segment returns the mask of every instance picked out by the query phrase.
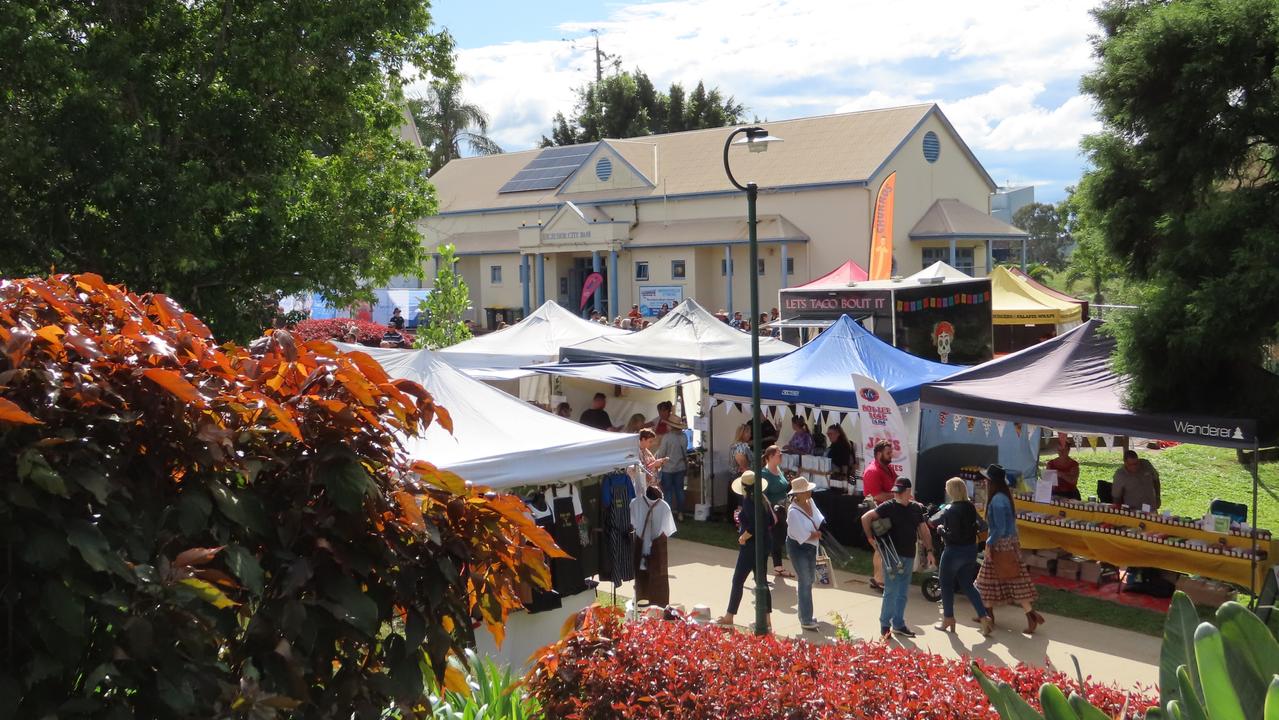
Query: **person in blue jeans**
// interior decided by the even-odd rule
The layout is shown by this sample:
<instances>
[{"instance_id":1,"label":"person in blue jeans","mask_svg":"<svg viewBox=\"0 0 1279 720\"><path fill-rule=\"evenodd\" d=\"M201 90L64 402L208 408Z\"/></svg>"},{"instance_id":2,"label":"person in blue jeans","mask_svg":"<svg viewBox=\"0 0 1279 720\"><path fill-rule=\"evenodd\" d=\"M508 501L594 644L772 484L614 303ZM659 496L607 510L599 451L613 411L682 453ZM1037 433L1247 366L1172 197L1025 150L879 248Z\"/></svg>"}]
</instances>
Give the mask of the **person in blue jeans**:
<instances>
[{"instance_id":1,"label":"person in blue jeans","mask_svg":"<svg viewBox=\"0 0 1279 720\"><path fill-rule=\"evenodd\" d=\"M754 472L747 470L732 483L732 490L742 498L739 516L739 551L732 581L727 612L714 622L723 625L733 625L743 597L746 578L755 573L755 550L757 541L769 546L770 534L775 522L771 506L764 506L764 527L756 528L754 520L755 506L753 492L756 479ZM755 584L764 584L763 597L765 612L769 614L768 628L771 629L771 594L767 586L767 577L754 576ZM761 477L762 489L766 491L768 480Z\"/></svg>"},{"instance_id":2,"label":"person in blue jeans","mask_svg":"<svg viewBox=\"0 0 1279 720\"><path fill-rule=\"evenodd\" d=\"M934 561L931 534L927 527L924 508L914 501L911 481L907 478L898 478L893 487L893 498L862 515L863 531L873 546L877 544L884 557L884 592L880 615L881 639L888 640L892 633L912 638L918 634L906 625L904 615L914 567L916 540L925 548L925 563L930 567Z\"/></svg>"},{"instance_id":3,"label":"person in blue jeans","mask_svg":"<svg viewBox=\"0 0 1279 720\"><path fill-rule=\"evenodd\" d=\"M687 470L686 449L687 439L683 432L685 425L682 419L672 415L673 404L667 400L657 404L658 417L653 423L653 428L659 437L657 456L666 458L659 475L663 494L678 520L684 520L685 484Z\"/></svg>"},{"instance_id":4,"label":"person in blue jeans","mask_svg":"<svg viewBox=\"0 0 1279 720\"><path fill-rule=\"evenodd\" d=\"M816 560L824 517L812 500L812 491L816 486L803 477L798 477L791 482L790 491L791 503L787 512L787 550L797 577L798 612L801 629L815 631L819 627L814 616L812 589L816 574Z\"/></svg>"},{"instance_id":5,"label":"person in blue jeans","mask_svg":"<svg viewBox=\"0 0 1279 720\"><path fill-rule=\"evenodd\" d=\"M973 606L981 626L981 634L989 636L993 629L994 621L974 584L978 573L977 552L977 539L983 524L975 507L968 497L966 482L959 478L952 478L947 481L945 489L949 505L936 517L941 523L940 533L944 543L939 567L943 612L942 622L936 629L953 633L956 623L954 612L955 587L959 587Z\"/></svg>"}]
</instances>

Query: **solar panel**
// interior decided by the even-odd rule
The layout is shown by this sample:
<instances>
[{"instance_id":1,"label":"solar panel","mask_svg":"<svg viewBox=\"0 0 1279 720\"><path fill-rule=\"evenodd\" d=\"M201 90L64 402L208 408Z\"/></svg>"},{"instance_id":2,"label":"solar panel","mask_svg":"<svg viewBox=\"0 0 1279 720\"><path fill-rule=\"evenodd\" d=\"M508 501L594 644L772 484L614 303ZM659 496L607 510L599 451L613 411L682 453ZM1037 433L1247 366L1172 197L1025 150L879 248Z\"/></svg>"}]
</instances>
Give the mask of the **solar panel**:
<instances>
[{"instance_id":1,"label":"solar panel","mask_svg":"<svg viewBox=\"0 0 1279 720\"><path fill-rule=\"evenodd\" d=\"M498 193L504 193L554 189L560 186L573 172L577 170L595 148L597 143L578 145L546 148L500 188Z\"/></svg>"}]
</instances>

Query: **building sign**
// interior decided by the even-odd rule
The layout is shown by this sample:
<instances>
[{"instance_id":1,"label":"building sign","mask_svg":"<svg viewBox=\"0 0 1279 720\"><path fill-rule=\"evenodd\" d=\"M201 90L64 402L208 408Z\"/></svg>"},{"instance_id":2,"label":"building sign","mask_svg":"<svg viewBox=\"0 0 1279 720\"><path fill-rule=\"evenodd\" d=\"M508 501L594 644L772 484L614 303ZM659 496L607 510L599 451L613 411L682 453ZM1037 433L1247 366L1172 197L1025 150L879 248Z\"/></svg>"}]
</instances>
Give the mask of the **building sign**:
<instances>
[{"instance_id":1,"label":"building sign","mask_svg":"<svg viewBox=\"0 0 1279 720\"><path fill-rule=\"evenodd\" d=\"M798 317L813 318L837 318L841 315L890 315L892 310L892 300L891 291L883 290L874 290L860 291L850 289L846 291L794 292L782 292L780 297L782 318Z\"/></svg>"},{"instance_id":2,"label":"building sign","mask_svg":"<svg viewBox=\"0 0 1279 720\"><path fill-rule=\"evenodd\" d=\"M583 231L575 231L553 232L544 233L542 237L544 241L568 240L589 239L593 236L590 230Z\"/></svg>"},{"instance_id":3,"label":"building sign","mask_svg":"<svg viewBox=\"0 0 1279 720\"><path fill-rule=\"evenodd\" d=\"M641 314L645 317L657 317L663 304L667 305L668 309L672 309L684 299L683 294L684 290L683 286L677 285L673 286L640 286L638 302Z\"/></svg>"}]
</instances>

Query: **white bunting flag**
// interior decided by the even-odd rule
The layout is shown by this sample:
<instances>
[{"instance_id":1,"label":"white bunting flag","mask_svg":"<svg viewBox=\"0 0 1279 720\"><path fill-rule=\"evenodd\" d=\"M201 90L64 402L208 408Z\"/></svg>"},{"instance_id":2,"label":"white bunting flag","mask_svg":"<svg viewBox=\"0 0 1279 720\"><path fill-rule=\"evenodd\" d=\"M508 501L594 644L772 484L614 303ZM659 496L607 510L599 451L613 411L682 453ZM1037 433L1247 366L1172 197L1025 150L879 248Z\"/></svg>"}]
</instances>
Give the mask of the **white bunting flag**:
<instances>
[{"instance_id":1,"label":"white bunting flag","mask_svg":"<svg viewBox=\"0 0 1279 720\"><path fill-rule=\"evenodd\" d=\"M951 416L952 430L953 431L957 432L961 423L963 419L961 415L957 414L954 414Z\"/></svg>"},{"instance_id":2,"label":"white bunting flag","mask_svg":"<svg viewBox=\"0 0 1279 720\"><path fill-rule=\"evenodd\" d=\"M1006 421L1002 420L996 420L995 424L997 431L998 437L1003 437L1007 423Z\"/></svg>"},{"instance_id":3,"label":"white bunting flag","mask_svg":"<svg viewBox=\"0 0 1279 720\"><path fill-rule=\"evenodd\" d=\"M1115 444L1115 436L1108 434L1104 434L1100 436L1106 447L1113 447Z\"/></svg>"},{"instance_id":4,"label":"white bunting flag","mask_svg":"<svg viewBox=\"0 0 1279 720\"><path fill-rule=\"evenodd\" d=\"M992 425L992 420L983 418L981 421L985 436L989 437Z\"/></svg>"}]
</instances>

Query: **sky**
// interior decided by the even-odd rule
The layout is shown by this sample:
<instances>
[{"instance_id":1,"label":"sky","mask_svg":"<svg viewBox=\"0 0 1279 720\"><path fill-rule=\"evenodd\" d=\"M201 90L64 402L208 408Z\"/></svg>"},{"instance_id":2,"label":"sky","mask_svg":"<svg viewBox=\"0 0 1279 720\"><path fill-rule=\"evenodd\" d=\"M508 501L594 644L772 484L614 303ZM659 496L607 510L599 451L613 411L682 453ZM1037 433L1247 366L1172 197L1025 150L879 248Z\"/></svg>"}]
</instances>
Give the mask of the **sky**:
<instances>
[{"instance_id":1,"label":"sky","mask_svg":"<svg viewBox=\"0 0 1279 720\"><path fill-rule=\"evenodd\" d=\"M1071 0L898 0L889 3L860 0L691 0L684 2L625 2L593 0L485 1L437 0L432 7L437 23L451 31L458 45L457 69L467 78L463 95L490 115L490 134L506 151L534 148L557 111L572 112L576 89L594 79L594 28L603 51L617 57L622 69L642 68L659 88L678 81L689 90L700 79L746 105L749 119L775 120L936 101L997 183L1004 185L1036 185L1036 200L1055 203L1080 176L1086 163L1078 149L1080 137L1099 129L1090 100L1079 91L1080 78L1094 67L1089 38L1098 31L1087 10L1096 3Z\"/></svg>"}]
</instances>

